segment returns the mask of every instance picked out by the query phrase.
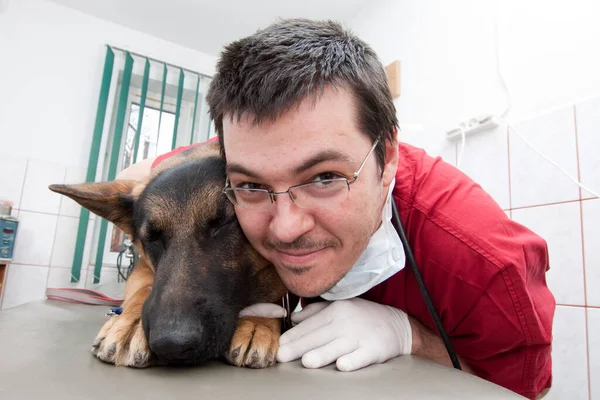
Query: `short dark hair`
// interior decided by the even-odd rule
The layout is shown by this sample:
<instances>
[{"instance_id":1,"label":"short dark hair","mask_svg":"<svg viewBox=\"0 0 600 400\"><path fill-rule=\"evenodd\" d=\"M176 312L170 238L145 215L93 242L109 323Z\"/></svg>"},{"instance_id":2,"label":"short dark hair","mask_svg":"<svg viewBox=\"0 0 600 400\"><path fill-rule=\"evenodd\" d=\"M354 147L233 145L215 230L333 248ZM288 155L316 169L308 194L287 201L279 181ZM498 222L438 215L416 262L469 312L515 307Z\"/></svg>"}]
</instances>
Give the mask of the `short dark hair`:
<instances>
[{"instance_id":1,"label":"short dark hair","mask_svg":"<svg viewBox=\"0 0 600 400\"><path fill-rule=\"evenodd\" d=\"M342 87L353 93L357 107L358 127L374 141L380 136L395 143L394 133L398 124L396 111L388 84L385 70L373 49L334 21L313 21L305 19L288 19L281 20L254 34L228 44L222 52L207 94L210 116L214 121L221 146L221 154L225 156L223 141L223 118L226 113L237 117L238 122L244 113L251 114L256 125L266 119L272 121L295 105L311 96L316 99L327 86ZM375 151L381 168L385 164L385 140L381 140Z\"/></svg>"}]
</instances>

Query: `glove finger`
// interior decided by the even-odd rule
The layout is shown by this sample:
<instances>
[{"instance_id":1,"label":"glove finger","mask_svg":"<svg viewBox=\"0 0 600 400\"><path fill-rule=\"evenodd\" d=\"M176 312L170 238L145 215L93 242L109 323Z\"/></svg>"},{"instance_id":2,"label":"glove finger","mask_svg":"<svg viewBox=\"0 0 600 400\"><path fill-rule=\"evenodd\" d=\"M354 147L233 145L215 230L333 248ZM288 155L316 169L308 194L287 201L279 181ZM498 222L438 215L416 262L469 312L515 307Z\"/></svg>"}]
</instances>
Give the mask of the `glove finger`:
<instances>
[{"instance_id":1,"label":"glove finger","mask_svg":"<svg viewBox=\"0 0 600 400\"><path fill-rule=\"evenodd\" d=\"M284 318L287 314L286 310L282 307L278 305L270 303L258 303L247 307L242 310L238 315L240 317L245 317L249 316L269 318Z\"/></svg>"},{"instance_id":2,"label":"glove finger","mask_svg":"<svg viewBox=\"0 0 600 400\"><path fill-rule=\"evenodd\" d=\"M347 372L354 371L365 367L370 365L374 363L374 358L370 351L360 346L358 349L337 359L336 366L340 371Z\"/></svg>"},{"instance_id":3,"label":"glove finger","mask_svg":"<svg viewBox=\"0 0 600 400\"><path fill-rule=\"evenodd\" d=\"M303 355L312 350L320 347L332 341L339 332L338 332L325 326L323 327L312 331L308 331L304 334L296 336L293 340L289 340L282 344L280 339L280 346L277 355L277 361L282 363L296 360L302 357ZM285 333L284 336L301 327L303 325L298 325Z\"/></svg>"},{"instance_id":4,"label":"glove finger","mask_svg":"<svg viewBox=\"0 0 600 400\"><path fill-rule=\"evenodd\" d=\"M317 307L312 307L309 311L312 315L301 321L291 329L285 332L280 338L280 346L297 340L312 333L322 329L326 329L325 326L331 323L331 317L322 310L326 307L324 306ZM294 318L294 314L292 314L292 321ZM309 314L304 314L305 316Z\"/></svg>"},{"instance_id":5,"label":"glove finger","mask_svg":"<svg viewBox=\"0 0 600 400\"><path fill-rule=\"evenodd\" d=\"M334 362L339 358L356 350L357 346L356 341L345 338L337 338L321 347L310 351L302 356L302 363L305 368L320 368Z\"/></svg>"},{"instance_id":6,"label":"glove finger","mask_svg":"<svg viewBox=\"0 0 600 400\"><path fill-rule=\"evenodd\" d=\"M294 324L298 324L300 323L326 308L330 303L328 302L320 302L314 303L308 305L298 312L292 313L291 319Z\"/></svg>"}]
</instances>

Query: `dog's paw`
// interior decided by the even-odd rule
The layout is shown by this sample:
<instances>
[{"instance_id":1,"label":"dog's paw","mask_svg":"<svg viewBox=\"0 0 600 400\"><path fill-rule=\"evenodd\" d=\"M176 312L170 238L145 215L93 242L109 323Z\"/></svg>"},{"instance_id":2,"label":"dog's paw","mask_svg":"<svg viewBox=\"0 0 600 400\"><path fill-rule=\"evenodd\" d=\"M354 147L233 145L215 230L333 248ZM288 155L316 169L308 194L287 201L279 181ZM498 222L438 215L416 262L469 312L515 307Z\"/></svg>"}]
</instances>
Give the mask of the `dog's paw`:
<instances>
[{"instance_id":1,"label":"dog's paw","mask_svg":"<svg viewBox=\"0 0 600 400\"><path fill-rule=\"evenodd\" d=\"M274 365L276 361L276 356L279 345L280 329L280 320L257 317L244 317L239 320L238 325L233 337L229 351L226 355L227 360L232 364L240 367L257 368L265 368Z\"/></svg>"},{"instance_id":2,"label":"dog's paw","mask_svg":"<svg viewBox=\"0 0 600 400\"><path fill-rule=\"evenodd\" d=\"M126 366L140 368L144 368L152 365L152 358L142 325L141 319L122 314L111 317L102 327L95 340L92 347L92 353L101 360L119 366Z\"/></svg>"}]
</instances>

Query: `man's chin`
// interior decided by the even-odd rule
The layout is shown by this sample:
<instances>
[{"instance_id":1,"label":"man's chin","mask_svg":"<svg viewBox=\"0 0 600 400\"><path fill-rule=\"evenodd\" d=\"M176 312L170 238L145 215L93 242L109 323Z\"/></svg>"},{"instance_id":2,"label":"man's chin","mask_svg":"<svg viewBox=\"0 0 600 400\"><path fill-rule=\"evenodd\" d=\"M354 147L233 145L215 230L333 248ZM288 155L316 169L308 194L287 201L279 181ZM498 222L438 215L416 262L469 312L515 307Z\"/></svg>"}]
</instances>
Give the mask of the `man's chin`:
<instances>
[{"instance_id":1,"label":"man's chin","mask_svg":"<svg viewBox=\"0 0 600 400\"><path fill-rule=\"evenodd\" d=\"M326 292L336 284L334 283L327 285L323 285L323 282L315 282L315 280L306 276L288 275L282 277L283 282L289 291L297 296L304 298L310 298L317 297Z\"/></svg>"}]
</instances>

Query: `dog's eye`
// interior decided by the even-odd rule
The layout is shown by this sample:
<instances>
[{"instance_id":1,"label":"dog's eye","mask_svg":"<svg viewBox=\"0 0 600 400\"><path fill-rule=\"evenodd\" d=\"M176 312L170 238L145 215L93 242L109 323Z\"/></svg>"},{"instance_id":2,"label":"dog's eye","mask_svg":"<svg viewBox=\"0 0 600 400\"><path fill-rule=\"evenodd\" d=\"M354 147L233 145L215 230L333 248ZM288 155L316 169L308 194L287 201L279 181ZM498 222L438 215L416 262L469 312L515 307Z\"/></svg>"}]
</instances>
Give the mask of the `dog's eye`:
<instances>
[{"instance_id":1,"label":"dog's eye","mask_svg":"<svg viewBox=\"0 0 600 400\"><path fill-rule=\"evenodd\" d=\"M159 230L154 228L150 228L147 232L145 239L146 241L150 242L154 242L162 239L162 231Z\"/></svg>"}]
</instances>

